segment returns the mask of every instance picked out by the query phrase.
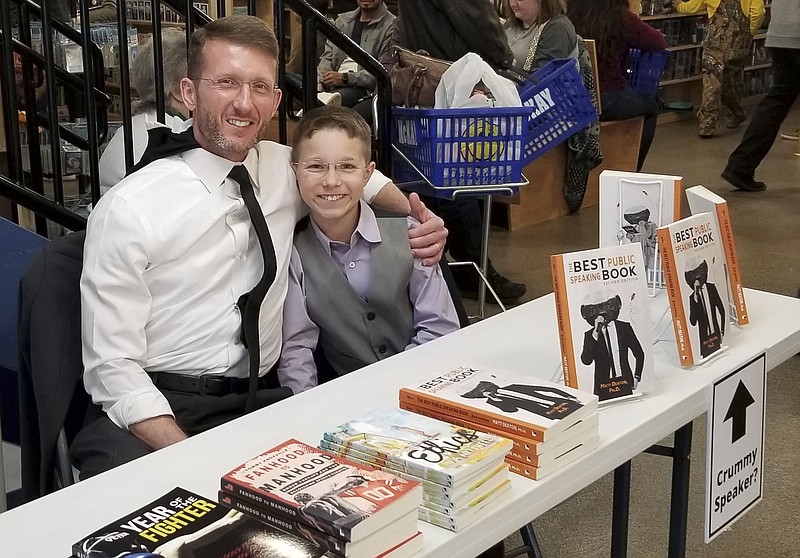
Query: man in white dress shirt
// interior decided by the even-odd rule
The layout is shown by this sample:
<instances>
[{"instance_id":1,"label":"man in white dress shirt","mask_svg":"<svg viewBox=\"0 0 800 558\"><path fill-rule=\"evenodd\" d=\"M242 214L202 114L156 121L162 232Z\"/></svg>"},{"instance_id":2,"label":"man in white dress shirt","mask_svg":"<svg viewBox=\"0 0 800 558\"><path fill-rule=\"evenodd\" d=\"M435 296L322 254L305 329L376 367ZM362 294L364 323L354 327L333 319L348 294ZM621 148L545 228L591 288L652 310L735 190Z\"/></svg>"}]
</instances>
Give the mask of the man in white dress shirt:
<instances>
[{"instance_id":1,"label":"man in white dress shirt","mask_svg":"<svg viewBox=\"0 0 800 558\"><path fill-rule=\"evenodd\" d=\"M240 295L249 292L262 276L264 258L237 182L228 176L235 165L244 165L267 222L278 267L259 314L260 363L257 408L292 394L290 389L277 386L269 372L279 357L283 310L294 225L307 210L299 196L291 166L291 148L261 140L279 105L282 93L276 86L278 41L262 21L249 15L218 19L193 34L189 50L188 77L181 81L182 100L195 115L191 133L200 147L157 160L127 177L99 201L88 222L81 284L84 385L103 413L88 422L71 445L72 460L85 478L242 415L247 394L248 354L241 341ZM411 213L424 224L408 233L416 256L435 264L446 233L440 220L428 212L414 196ZM375 172L364 198L390 210L409 212L409 202L387 178Z\"/></svg>"}]
</instances>

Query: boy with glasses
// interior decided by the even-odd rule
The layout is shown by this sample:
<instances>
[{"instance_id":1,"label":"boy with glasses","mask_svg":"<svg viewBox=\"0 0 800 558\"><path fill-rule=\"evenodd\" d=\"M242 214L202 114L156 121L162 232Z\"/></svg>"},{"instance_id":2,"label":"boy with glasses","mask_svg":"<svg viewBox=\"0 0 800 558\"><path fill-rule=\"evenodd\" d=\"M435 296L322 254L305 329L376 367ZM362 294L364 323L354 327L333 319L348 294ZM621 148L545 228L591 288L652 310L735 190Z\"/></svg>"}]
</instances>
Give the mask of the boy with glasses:
<instances>
[{"instance_id":1,"label":"boy with glasses","mask_svg":"<svg viewBox=\"0 0 800 558\"><path fill-rule=\"evenodd\" d=\"M302 119L294 135L292 158L300 194L310 211L309 218L300 222L295 233L294 248L290 261L288 293L284 308L283 347L278 369L280 384L296 393L317 386L319 379L313 353L320 347L335 376L339 376L459 329L457 315L439 266L425 267L412 258L407 239L408 229L415 224L414 218L375 211L362 200L362 193L376 165L370 159L370 129L362 117L352 109L328 106L314 109Z\"/></svg>"}]
</instances>

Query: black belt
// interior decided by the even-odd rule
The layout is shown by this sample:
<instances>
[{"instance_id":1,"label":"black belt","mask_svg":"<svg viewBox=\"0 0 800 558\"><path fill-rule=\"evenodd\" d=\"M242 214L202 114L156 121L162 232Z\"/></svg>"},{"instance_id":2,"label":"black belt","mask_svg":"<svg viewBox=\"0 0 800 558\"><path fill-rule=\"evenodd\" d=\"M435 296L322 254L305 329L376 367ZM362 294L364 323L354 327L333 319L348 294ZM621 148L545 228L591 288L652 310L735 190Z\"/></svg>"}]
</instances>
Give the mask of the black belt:
<instances>
[{"instance_id":1,"label":"black belt","mask_svg":"<svg viewBox=\"0 0 800 558\"><path fill-rule=\"evenodd\" d=\"M197 376L172 373L163 373L154 372L148 373L157 389L181 393L220 396L228 395L232 393L243 394L248 392L249 380L245 378L237 378L217 376ZM266 387L266 380L263 376L258 383L259 388Z\"/></svg>"}]
</instances>

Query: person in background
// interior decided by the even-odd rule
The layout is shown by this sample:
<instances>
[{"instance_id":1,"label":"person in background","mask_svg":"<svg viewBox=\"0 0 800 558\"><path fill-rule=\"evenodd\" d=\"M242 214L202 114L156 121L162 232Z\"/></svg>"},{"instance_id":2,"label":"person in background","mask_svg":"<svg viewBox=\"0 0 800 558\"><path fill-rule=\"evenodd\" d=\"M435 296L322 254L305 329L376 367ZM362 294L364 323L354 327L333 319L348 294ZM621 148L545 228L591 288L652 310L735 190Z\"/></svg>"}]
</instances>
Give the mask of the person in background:
<instances>
[{"instance_id":1,"label":"person in background","mask_svg":"<svg viewBox=\"0 0 800 558\"><path fill-rule=\"evenodd\" d=\"M494 68L511 68L514 57L508 45L499 18L489 0L401 0L397 37L399 45L413 51L423 50L433 57L449 61L457 60L469 52L475 52ZM447 246L451 259L480 263L482 214L478 198L469 196L458 196L453 200L423 196L424 202L443 218L449 231ZM487 278L493 289L504 304L515 302L525 294L528 288L523 284L512 281L499 273L489 260ZM471 298L477 298L479 286L477 272L466 265L452 268L454 278L462 295ZM494 302L493 297L487 296L488 302Z\"/></svg>"},{"instance_id":2,"label":"person in background","mask_svg":"<svg viewBox=\"0 0 800 558\"><path fill-rule=\"evenodd\" d=\"M757 107L745 132L740 143L730 156L721 176L736 188L745 191L763 191L766 187L765 183L755 180L755 171L770 150L782 124L800 94L800 4L795 0L773 0L769 24L765 44L769 51L772 64L772 80L766 94Z\"/></svg>"},{"instance_id":3,"label":"person in background","mask_svg":"<svg viewBox=\"0 0 800 558\"><path fill-rule=\"evenodd\" d=\"M343 50L328 40L317 69L317 90L320 94L335 93L341 96L341 103L333 103L321 97L321 101L326 104L341 104L348 107L354 107L366 97L376 86L376 78L369 72L363 69L345 54ZM383 0L358 0L358 9L341 14L336 20L335 25L339 30L361 46L363 50L378 60L383 54L395 29L395 16L389 12ZM371 107L359 110L363 117L371 118Z\"/></svg>"},{"instance_id":4,"label":"person in background","mask_svg":"<svg viewBox=\"0 0 800 558\"><path fill-rule=\"evenodd\" d=\"M147 145L148 137L147 133L148 123L157 122L156 85L154 78L154 61L152 39L138 50L131 72L131 83L139 99L133 106L131 124L133 147L133 164L137 163L141 158ZM174 28L167 28L162 31L163 92L165 104L165 125L178 132L189 115L189 110L183 102L180 89L180 82L187 75L186 36L184 31ZM104 193L122 179L126 173L123 129L119 128L110 140L99 161L100 191Z\"/></svg>"},{"instance_id":5,"label":"person in background","mask_svg":"<svg viewBox=\"0 0 800 558\"><path fill-rule=\"evenodd\" d=\"M625 70L629 49L634 48L647 52L660 51L666 48L665 36L642 20L629 9L627 0L585 0L580 2L572 1L568 3L567 15L574 25L577 34L586 39L594 39L596 43L602 114L601 121L620 120L643 116L644 120L636 171L641 170L655 134L658 109L658 102L655 97L637 92L627 84Z\"/></svg>"},{"instance_id":6,"label":"person in background","mask_svg":"<svg viewBox=\"0 0 800 558\"><path fill-rule=\"evenodd\" d=\"M706 36L703 43L702 60L703 90L701 105L697 113L700 138L710 138L716 133L719 121L721 104L725 110L724 119L727 128L737 128L747 117L739 99L744 98L744 66L750 54L752 39L763 21L765 9L763 0L673 0L673 6L678 13L685 14L707 13L709 17Z\"/></svg>"},{"instance_id":7,"label":"person in background","mask_svg":"<svg viewBox=\"0 0 800 558\"><path fill-rule=\"evenodd\" d=\"M283 344L278 369L279 383L297 393L316 386L320 381L313 353L320 347L336 375L342 375L457 330L459 326L455 308L439 266L427 267L412 258L406 232L417 223L405 215L377 213L362 200L364 189L376 165L370 161L371 133L368 123L355 111L342 107L327 106L317 108L304 115L294 133L292 156L299 191L310 212L309 219L298 224L290 263L288 291L284 307Z\"/></svg>"},{"instance_id":8,"label":"person in background","mask_svg":"<svg viewBox=\"0 0 800 558\"><path fill-rule=\"evenodd\" d=\"M578 42L574 27L566 15L566 0L504 0L504 7L507 18L503 25L509 45L514 56L514 69L528 73L536 71L552 60L567 58L577 59L578 51Z\"/></svg>"}]
</instances>

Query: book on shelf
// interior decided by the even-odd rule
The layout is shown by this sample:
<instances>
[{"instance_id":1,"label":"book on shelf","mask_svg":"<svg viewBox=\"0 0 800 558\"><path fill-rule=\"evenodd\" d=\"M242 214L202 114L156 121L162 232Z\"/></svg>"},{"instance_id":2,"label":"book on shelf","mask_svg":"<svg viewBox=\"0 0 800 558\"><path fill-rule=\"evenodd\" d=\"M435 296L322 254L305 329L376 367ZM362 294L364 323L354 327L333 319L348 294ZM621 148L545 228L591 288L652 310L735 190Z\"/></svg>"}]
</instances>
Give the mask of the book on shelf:
<instances>
[{"instance_id":1,"label":"book on shelf","mask_svg":"<svg viewBox=\"0 0 800 558\"><path fill-rule=\"evenodd\" d=\"M724 256L721 242L716 231L714 217L708 213L700 213L658 229L660 247L679 358L682 366L691 366L719 351L723 346L723 340L727 323L728 293L725 284Z\"/></svg>"},{"instance_id":2,"label":"book on shelf","mask_svg":"<svg viewBox=\"0 0 800 558\"><path fill-rule=\"evenodd\" d=\"M686 196L692 214L707 212L711 214L715 221L725 257L726 284L733 316L739 325L745 325L749 323L740 266L735 244L728 204L722 197L701 185L697 185L686 190Z\"/></svg>"},{"instance_id":3,"label":"book on shelf","mask_svg":"<svg viewBox=\"0 0 800 558\"><path fill-rule=\"evenodd\" d=\"M506 437L512 441L512 447L506 457L536 467L540 465L546 466L560 458L572 449L580 446L585 443L591 444L598 437L599 413L594 414L574 424L553 440L548 442L539 442L506 433L500 433L497 429L485 426L476 425L461 418L452 417L446 419L463 426L480 429ZM435 411L407 403L407 410L426 416L434 418L442 416Z\"/></svg>"},{"instance_id":4,"label":"book on shelf","mask_svg":"<svg viewBox=\"0 0 800 558\"><path fill-rule=\"evenodd\" d=\"M552 255L550 259L564 380L565 385L594 393L601 403L649 392L655 384L647 287L642 250L638 242L570 253Z\"/></svg>"},{"instance_id":5,"label":"book on shelf","mask_svg":"<svg viewBox=\"0 0 800 558\"><path fill-rule=\"evenodd\" d=\"M448 417L463 418L478 426L482 425L531 440L548 441L561 434L578 421L597 412L598 396L529 375L493 369L462 366L432 378L420 384L400 388L400 408L412 405L441 413L440 419L447 421Z\"/></svg>"},{"instance_id":6,"label":"book on shelf","mask_svg":"<svg viewBox=\"0 0 800 558\"><path fill-rule=\"evenodd\" d=\"M322 557L326 549L310 541L293 535L281 529L266 525L243 514L220 505L215 501L178 487L161 497L95 532L74 544L71 551L76 558L113 558L127 556L165 556L179 558L220 558L234 556L249 556L255 558L273 558L276 548L285 548L285 554L302 558Z\"/></svg>"},{"instance_id":7,"label":"book on shelf","mask_svg":"<svg viewBox=\"0 0 800 558\"><path fill-rule=\"evenodd\" d=\"M457 484L461 478L468 477L480 471L495 467L505 456L513 444L508 439L423 416L401 409L377 409L328 431L323 434L323 441L333 442L347 449L374 456L392 468L425 479L449 486Z\"/></svg>"},{"instance_id":8,"label":"book on shelf","mask_svg":"<svg viewBox=\"0 0 800 558\"><path fill-rule=\"evenodd\" d=\"M289 439L249 460L221 477L221 489L234 496L273 510L324 532L351 542L357 542L389 524L404 521L415 522L416 509L422 502L422 487L419 482L401 478L396 475L360 464L329 452L318 449L293 439Z\"/></svg>"},{"instance_id":9,"label":"book on shelf","mask_svg":"<svg viewBox=\"0 0 800 558\"><path fill-rule=\"evenodd\" d=\"M308 541L322 548L331 555L342 556L349 558L372 558L378 556L391 556L404 555L415 543L399 552L400 547L419 538L416 524L399 522L394 525L390 525L355 543L322 532L306 524L244 499L236 497L224 491L219 490L219 501L223 506L235 510L276 528Z\"/></svg>"},{"instance_id":10,"label":"book on shelf","mask_svg":"<svg viewBox=\"0 0 800 558\"><path fill-rule=\"evenodd\" d=\"M641 244L647 283L655 287L664 287L664 276L660 265L656 230L679 219L682 195L682 177L677 176L607 170L603 170L599 178L599 247L607 247L622 244L636 243Z\"/></svg>"}]
</instances>

